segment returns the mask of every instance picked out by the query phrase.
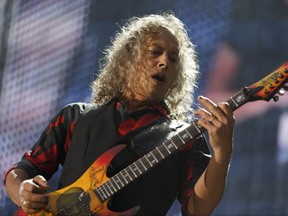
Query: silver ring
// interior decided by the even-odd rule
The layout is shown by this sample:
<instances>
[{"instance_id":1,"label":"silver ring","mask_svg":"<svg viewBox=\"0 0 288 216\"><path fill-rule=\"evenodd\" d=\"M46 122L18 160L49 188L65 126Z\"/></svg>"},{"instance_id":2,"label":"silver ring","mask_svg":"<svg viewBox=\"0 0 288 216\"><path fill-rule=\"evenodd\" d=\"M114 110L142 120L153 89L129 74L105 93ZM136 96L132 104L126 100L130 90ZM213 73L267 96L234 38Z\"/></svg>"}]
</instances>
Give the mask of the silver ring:
<instances>
[{"instance_id":1,"label":"silver ring","mask_svg":"<svg viewBox=\"0 0 288 216\"><path fill-rule=\"evenodd\" d=\"M210 120L211 124L215 118L215 116L213 114L212 117Z\"/></svg>"}]
</instances>

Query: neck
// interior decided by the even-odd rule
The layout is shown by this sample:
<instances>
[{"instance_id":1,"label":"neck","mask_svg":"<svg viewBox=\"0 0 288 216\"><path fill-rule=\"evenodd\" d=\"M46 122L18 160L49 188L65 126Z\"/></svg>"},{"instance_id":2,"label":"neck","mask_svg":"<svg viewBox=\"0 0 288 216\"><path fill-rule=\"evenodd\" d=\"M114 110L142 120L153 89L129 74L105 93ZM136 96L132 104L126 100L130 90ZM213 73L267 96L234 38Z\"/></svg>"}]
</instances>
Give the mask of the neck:
<instances>
[{"instance_id":1,"label":"neck","mask_svg":"<svg viewBox=\"0 0 288 216\"><path fill-rule=\"evenodd\" d=\"M131 113L147 108L148 104L139 102L138 101L134 102L136 101L124 101L125 106L125 110L127 113Z\"/></svg>"}]
</instances>

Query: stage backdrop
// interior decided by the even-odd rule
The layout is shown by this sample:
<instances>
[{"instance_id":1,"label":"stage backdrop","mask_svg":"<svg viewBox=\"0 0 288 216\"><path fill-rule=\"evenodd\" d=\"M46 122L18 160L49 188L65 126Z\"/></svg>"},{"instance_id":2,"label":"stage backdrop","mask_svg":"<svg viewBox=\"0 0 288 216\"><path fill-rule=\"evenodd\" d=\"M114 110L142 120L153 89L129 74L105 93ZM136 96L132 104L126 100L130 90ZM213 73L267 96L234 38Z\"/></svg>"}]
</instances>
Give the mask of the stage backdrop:
<instances>
[{"instance_id":1,"label":"stage backdrop","mask_svg":"<svg viewBox=\"0 0 288 216\"><path fill-rule=\"evenodd\" d=\"M63 1L51 0L44 1L32 0L3 0L0 4L0 143L0 179L4 179L5 172L34 144L52 117L67 103L90 100L90 84L97 75L99 61L103 56L103 51L124 21L129 17L171 10L187 25L188 32L197 49L201 74L196 96L201 94L208 95L216 101L226 99L244 86L253 83L267 74L284 62L288 56L288 22L287 18L288 6L285 0L217 0L193 0L189 1L179 0L147 0L143 1L127 0L112 0L108 1L92 0ZM283 96L278 104L256 103L243 111L236 113L237 122L235 132L235 149L228 178L227 188L223 199L213 215L281 215L288 214L287 199L288 201L287 168L288 155L287 120L288 96ZM0 184L0 215L12 215L17 208L8 198L3 184ZM180 215L179 206L176 201L167 215ZM53 188L57 187L58 171L50 182Z\"/></svg>"}]
</instances>

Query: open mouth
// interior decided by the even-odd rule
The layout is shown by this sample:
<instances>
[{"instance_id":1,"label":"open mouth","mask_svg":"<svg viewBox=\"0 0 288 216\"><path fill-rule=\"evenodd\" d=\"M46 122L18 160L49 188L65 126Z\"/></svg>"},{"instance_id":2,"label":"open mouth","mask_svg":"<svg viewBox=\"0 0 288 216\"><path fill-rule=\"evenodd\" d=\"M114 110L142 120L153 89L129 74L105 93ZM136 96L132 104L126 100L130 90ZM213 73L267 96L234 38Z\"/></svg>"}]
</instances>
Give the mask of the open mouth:
<instances>
[{"instance_id":1,"label":"open mouth","mask_svg":"<svg viewBox=\"0 0 288 216\"><path fill-rule=\"evenodd\" d=\"M157 74L156 74L152 76L153 79L160 83L165 83L165 81L164 77L161 76Z\"/></svg>"}]
</instances>

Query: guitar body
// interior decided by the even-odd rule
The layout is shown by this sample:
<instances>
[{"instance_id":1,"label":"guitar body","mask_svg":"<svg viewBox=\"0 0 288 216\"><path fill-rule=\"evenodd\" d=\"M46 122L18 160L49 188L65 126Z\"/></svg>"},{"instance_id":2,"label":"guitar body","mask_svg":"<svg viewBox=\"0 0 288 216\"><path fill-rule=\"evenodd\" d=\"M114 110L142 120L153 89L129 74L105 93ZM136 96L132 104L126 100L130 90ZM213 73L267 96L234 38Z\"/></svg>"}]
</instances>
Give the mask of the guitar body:
<instances>
[{"instance_id":1,"label":"guitar body","mask_svg":"<svg viewBox=\"0 0 288 216\"><path fill-rule=\"evenodd\" d=\"M112 148L100 156L85 172L77 181L70 185L66 187L56 191L49 193L49 200L47 208L33 215L38 216L43 216L66 215L97 215L101 216L120 215L132 215L136 214L139 209L139 205L129 210L122 212L114 212L109 210L107 206L109 199L102 202L97 196L93 189L98 187L110 179L106 175L107 169L112 159L122 150L127 146L125 145L119 145L113 148ZM19 211L17 215L26 215L21 213Z\"/></svg>"}]
</instances>

